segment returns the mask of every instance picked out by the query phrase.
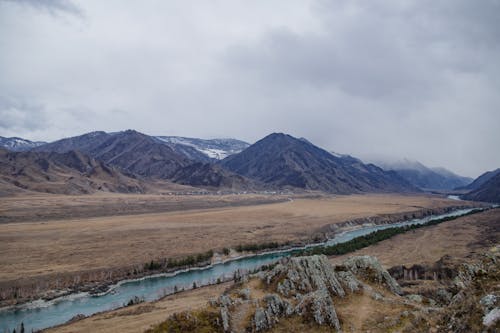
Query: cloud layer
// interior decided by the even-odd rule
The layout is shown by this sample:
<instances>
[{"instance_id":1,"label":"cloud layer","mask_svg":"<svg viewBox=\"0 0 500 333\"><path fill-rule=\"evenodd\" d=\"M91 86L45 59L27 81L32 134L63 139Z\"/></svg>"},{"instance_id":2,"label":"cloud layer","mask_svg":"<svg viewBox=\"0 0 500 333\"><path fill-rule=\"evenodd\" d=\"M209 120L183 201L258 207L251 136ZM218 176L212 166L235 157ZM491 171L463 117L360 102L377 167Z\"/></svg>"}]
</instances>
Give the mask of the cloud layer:
<instances>
[{"instance_id":1,"label":"cloud layer","mask_svg":"<svg viewBox=\"0 0 500 333\"><path fill-rule=\"evenodd\" d=\"M500 155L496 153L500 137L500 22L500 2L493 0L476 2L461 0L429 1L328 1L324 0L254 1L149 1L133 2L88 0L77 2L58 0L30 1L4 1L0 6L0 136L14 135L39 140L49 140L99 129L111 131L133 128L151 134L209 137L233 137L254 141L275 130L305 137L325 148L366 158L412 158L432 166L442 165L465 175L475 176L486 170L500 167Z\"/></svg>"}]
</instances>

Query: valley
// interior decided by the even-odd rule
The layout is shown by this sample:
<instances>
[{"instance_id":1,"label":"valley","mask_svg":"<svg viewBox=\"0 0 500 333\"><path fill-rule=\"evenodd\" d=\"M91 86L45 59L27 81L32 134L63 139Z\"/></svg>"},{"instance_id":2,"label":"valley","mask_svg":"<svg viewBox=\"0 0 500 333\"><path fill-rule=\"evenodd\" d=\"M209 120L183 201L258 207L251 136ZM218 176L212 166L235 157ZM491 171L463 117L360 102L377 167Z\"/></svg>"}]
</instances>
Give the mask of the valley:
<instances>
[{"instance_id":1,"label":"valley","mask_svg":"<svg viewBox=\"0 0 500 333\"><path fill-rule=\"evenodd\" d=\"M416 212L435 211L457 206L457 201L436 197L418 196L379 195L325 196L317 198L286 197L286 201L269 204L256 204L251 200L263 200L250 195L246 203L243 196L237 196L233 200L242 206L205 209L189 209L169 212L35 221L29 222L17 215L22 222L4 223L0 225L0 249L3 254L0 263L0 285L5 301L13 288L25 289L25 297L34 296L58 285L60 289L70 287L76 282L92 281L97 282L113 281L133 270L142 270L145 263L164 258L178 258L213 250L219 252L226 247L233 248L241 244L255 244L268 242L293 243L310 242L316 238L323 239L322 227L351 220L380 216L385 217L398 216L400 220ZM192 197L176 197L171 199L178 206L196 204ZM9 214L10 209L19 214L14 208L16 199L11 198L7 207L2 203L3 214ZM133 198L120 196L123 206L132 206ZM116 197L107 202L105 197L96 197L104 208L109 201L114 206ZM230 201L223 197L212 199L215 205ZM79 200L75 199L66 201L69 208ZM135 197L140 200L153 201L150 197ZM35 211L45 211L41 206L35 207ZM58 207L64 207L64 201L58 201ZM267 201L284 199L277 196ZM92 204L93 200L81 200ZM160 197L162 201L169 198Z\"/></svg>"},{"instance_id":2,"label":"valley","mask_svg":"<svg viewBox=\"0 0 500 333\"><path fill-rule=\"evenodd\" d=\"M330 262L335 265L339 265L350 257L368 254L377 258L385 269L400 265L410 267L415 264L422 265L431 265L445 257L448 263L472 263L485 252L493 256L498 255L498 246L497 241L500 236L500 209L495 209L476 215L465 217L397 236L370 247L342 256L331 257ZM168 316L179 312L205 309L212 299L242 287L228 283L218 285L192 290L166 297L156 302L141 304L93 316L71 324L48 330L46 332L84 332L96 327L103 332L133 332L137 329L144 330L161 322ZM406 298L392 296L379 286L373 287L391 302L382 302L362 293L335 301L335 306L344 332L359 332L369 329L375 332L385 332L387 328L378 326L377 323L404 323L412 328L411 323L400 320L400 314L408 310L417 315L427 306L417 302L404 302ZM331 332L328 327L314 326L297 319L282 319L273 332ZM429 292L434 288L444 288L449 282L445 280L437 281L421 280L406 281L404 289L407 293ZM438 324L441 310L430 316L422 312L424 320L416 326L423 331L431 325L435 328ZM256 280L252 280L244 286L250 289L253 297L263 297L266 292L261 290ZM397 281L403 285L405 281L401 279Z\"/></svg>"}]
</instances>

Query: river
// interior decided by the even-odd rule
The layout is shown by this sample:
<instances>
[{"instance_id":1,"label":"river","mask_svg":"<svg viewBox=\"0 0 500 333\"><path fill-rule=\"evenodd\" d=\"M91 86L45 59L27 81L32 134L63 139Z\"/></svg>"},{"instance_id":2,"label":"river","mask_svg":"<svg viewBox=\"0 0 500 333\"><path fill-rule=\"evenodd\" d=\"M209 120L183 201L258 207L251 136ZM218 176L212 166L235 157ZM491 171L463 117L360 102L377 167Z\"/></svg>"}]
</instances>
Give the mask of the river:
<instances>
[{"instance_id":1,"label":"river","mask_svg":"<svg viewBox=\"0 0 500 333\"><path fill-rule=\"evenodd\" d=\"M123 281L112 288L110 292L98 296L82 293L63 297L49 301L39 300L15 307L0 309L0 332L11 332L15 327L19 333L18 326L24 322L25 331L30 332L50 327L64 323L79 314L88 315L121 307L136 296L148 301L156 300L167 294L172 293L175 287L179 290L192 288L194 282L198 286L216 283L217 279L227 279L232 277L236 271L251 271L264 265L272 263L303 248L296 248L280 251L276 251L239 258L223 263L216 264L202 268L190 269L173 273L146 277L138 280ZM438 215L391 224L362 226L357 229L344 232L327 241L327 246L348 241L352 239L375 231L398 226L417 224L423 224L433 220L445 217L458 216L468 213L473 209L461 209L445 214ZM325 243L306 246L306 247L325 245Z\"/></svg>"}]
</instances>

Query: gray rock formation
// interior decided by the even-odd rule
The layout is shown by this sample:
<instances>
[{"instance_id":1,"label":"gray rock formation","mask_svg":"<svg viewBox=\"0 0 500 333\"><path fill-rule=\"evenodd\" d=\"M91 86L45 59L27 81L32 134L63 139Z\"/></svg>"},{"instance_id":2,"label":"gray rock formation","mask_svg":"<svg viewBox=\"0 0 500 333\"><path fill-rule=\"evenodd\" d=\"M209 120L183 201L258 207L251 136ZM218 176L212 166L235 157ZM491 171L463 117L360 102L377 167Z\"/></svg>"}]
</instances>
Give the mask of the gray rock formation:
<instances>
[{"instance_id":1,"label":"gray rock formation","mask_svg":"<svg viewBox=\"0 0 500 333\"><path fill-rule=\"evenodd\" d=\"M376 258L369 256L359 256L355 257L352 257L346 260L343 264L346 268L354 274L361 277L378 283L385 284L390 290L396 294L401 295L402 293L401 288L394 278L382 267Z\"/></svg>"},{"instance_id":2,"label":"gray rock formation","mask_svg":"<svg viewBox=\"0 0 500 333\"><path fill-rule=\"evenodd\" d=\"M254 331L259 332L268 329L272 327L278 322L280 317L290 316L290 315L294 314L294 309L288 301L281 299L279 295L275 294L269 294L264 297L265 307L257 306L253 319Z\"/></svg>"},{"instance_id":3,"label":"gray rock formation","mask_svg":"<svg viewBox=\"0 0 500 333\"><path fill-rule=\"evenodd\" d=\"M327 290L336 295L341 297L345 296L345 292L337 277L334 267L330 264L326 256L320 256L298 257L289 259L284 263L279 264L265 277L268 283L278 276L284 278L282 282L278 283L277 291L286 296L292 296L298 293L306 293L318 290Z\"/></svg>"},{"instance_id":4,"label":"gray rock formation","mask_svg":"<svg viewBox=\"0 0 500 333\"><path fill-rule=\"evenodd\" d=\"M325 289L320 289L320 290L313 292L307 294L307 295L300 297L300 300L296 308L295 312L305 317L308 313L312 314L315 322L320 325L328 325L340 331L340 323L335 310L332 298Z\"/></svg>"}]
</instances>

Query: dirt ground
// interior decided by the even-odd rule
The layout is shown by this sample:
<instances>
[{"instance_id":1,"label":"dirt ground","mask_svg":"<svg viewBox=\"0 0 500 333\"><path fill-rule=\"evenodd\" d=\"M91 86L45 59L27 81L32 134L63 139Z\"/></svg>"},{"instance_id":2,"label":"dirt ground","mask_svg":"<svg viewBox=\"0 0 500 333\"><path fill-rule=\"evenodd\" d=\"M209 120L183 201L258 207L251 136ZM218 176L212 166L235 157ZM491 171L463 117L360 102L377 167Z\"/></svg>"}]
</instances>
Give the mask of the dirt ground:
<instances>
[{"instance_id":1,"label":"dirt ground","mask_svg":"<svg viewBox=\"0 0 500 333\"><path fill-rule=\"evenodd\" d=\"M425 196L371 195L354 195L311 199L291 199L285 202L271 204L183 211L76 219L0 224L0 282L11 281L21 278L37 277L60 272L77 272L135 264L142 264L153 259L181 256L246 243L258 243L266 241L284 241L306 239L322 226L355 218L384 214L414 211L424 208L434 208L456 205L457 201ZM7 207L16 206L11 202L5 204L2 200L2 207ZM105 205L105 198L97 198ZM50 198L50 207L56 205ZM124 197L125 203L133 198ZM24 198L20 203L28 205ZM139 198L147 202L146 197Z\"/></svg>"}]
</instances>

